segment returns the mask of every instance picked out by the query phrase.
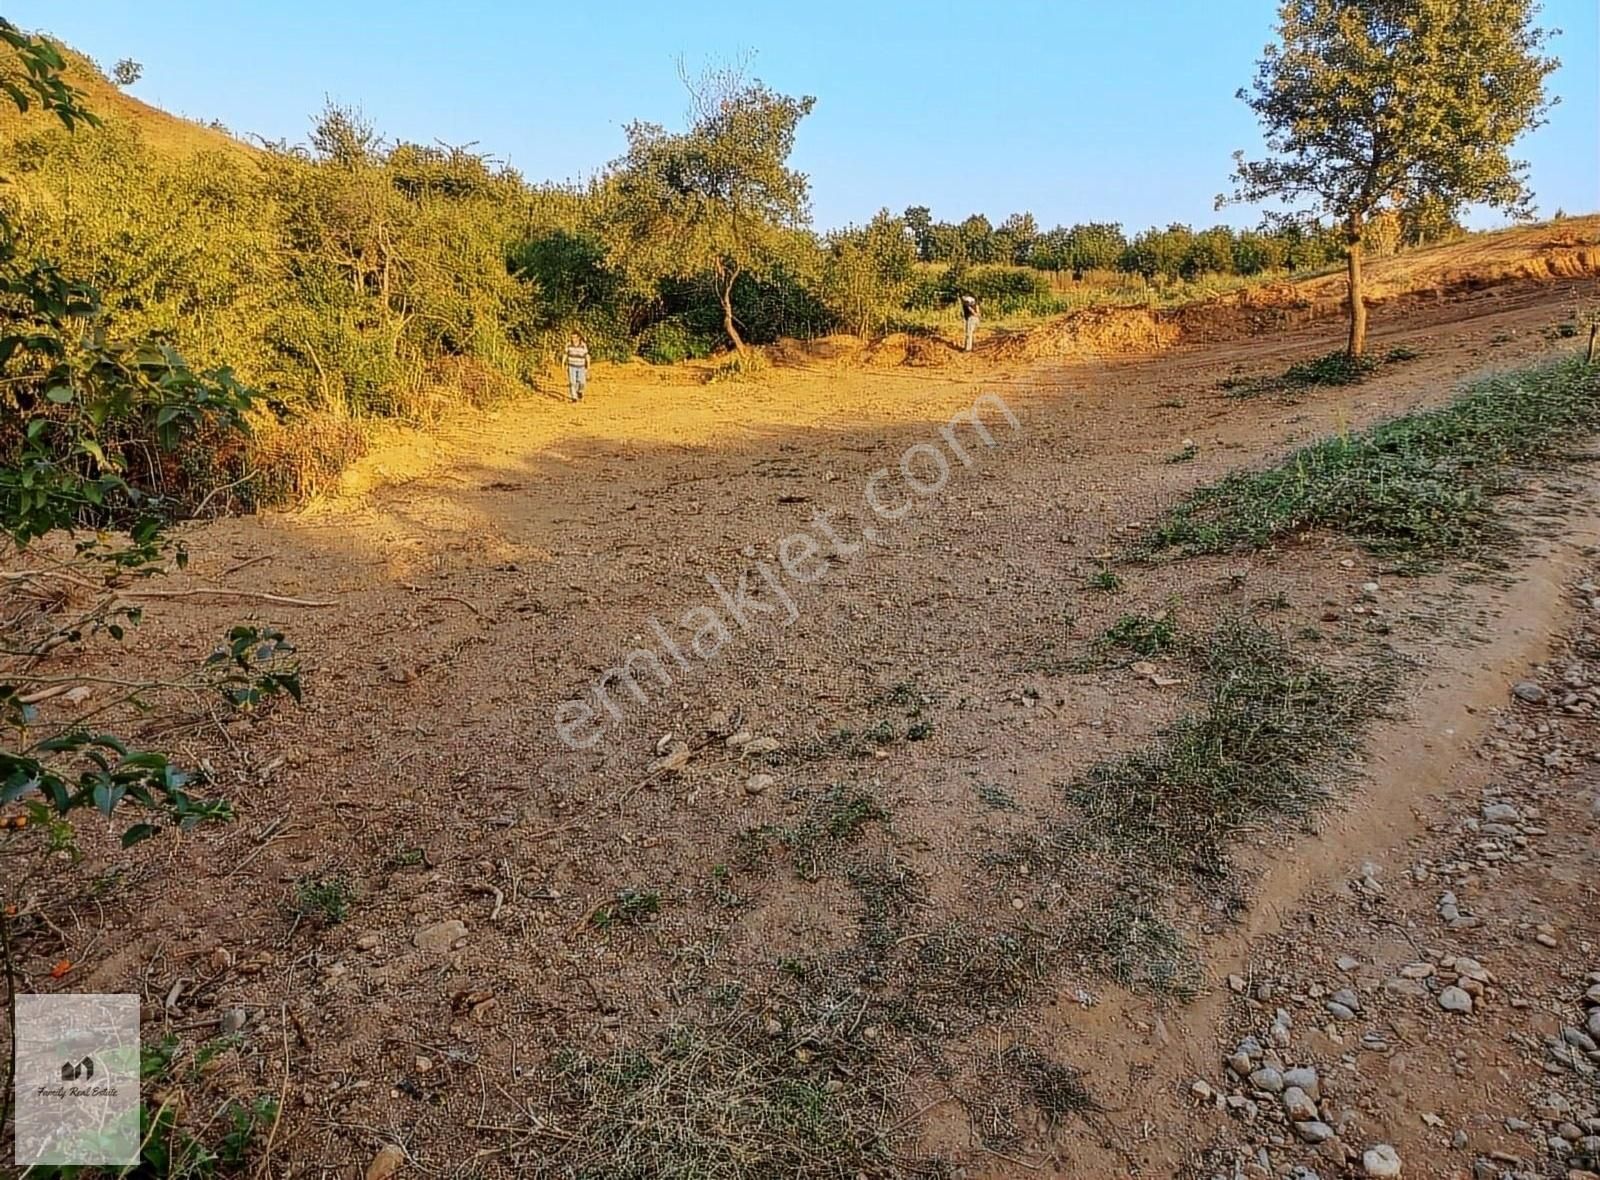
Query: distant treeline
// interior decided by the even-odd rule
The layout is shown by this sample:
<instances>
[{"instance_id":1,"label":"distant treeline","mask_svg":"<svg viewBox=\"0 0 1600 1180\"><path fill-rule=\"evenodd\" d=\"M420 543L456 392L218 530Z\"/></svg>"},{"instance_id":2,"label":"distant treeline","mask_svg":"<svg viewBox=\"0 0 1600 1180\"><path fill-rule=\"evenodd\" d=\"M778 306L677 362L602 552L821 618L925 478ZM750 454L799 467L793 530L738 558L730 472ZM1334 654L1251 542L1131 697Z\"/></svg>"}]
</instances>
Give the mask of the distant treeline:
<instances>
[{"instance_id":1,"label":"distant treeline","mask_svg":"<svg viewBox=\"0 0 1600 1180\"><path fill-rule=\"evenodd\" d=\"M1163 228L1152 227L1129 238L1120 223L1092 222L1041 230L1031 212L1013 213L995 227L983 214L974 214L959 222L934 221L927 206L907 207L901 219L913 240L919 260L928 263L1007 264L1054 272L1070 272L1077 280L1094 271L1117 271L1154 280L1194 279L1208 275L1255 275L1279 271L1313 270L1344 262L1345 240L1335 228L1304 218L1268 217L1255 229L1239 230L1223 225L1197 230L1178 222ZM1463 232L1448 208L1423 205L1369 226L1366 243L1376 254L1437 242Z\"/></svg>"}]
</instances>

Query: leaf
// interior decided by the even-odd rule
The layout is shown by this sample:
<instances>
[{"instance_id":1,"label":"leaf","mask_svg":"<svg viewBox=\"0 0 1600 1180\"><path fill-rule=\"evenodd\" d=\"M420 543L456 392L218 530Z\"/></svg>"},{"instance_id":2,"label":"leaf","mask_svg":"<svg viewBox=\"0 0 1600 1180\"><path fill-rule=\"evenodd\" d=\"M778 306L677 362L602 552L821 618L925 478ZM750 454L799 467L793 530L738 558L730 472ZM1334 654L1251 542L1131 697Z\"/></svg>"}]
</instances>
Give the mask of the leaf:
<instances>
[{"instance_id":1,"label":"leaf","mask_svg":"<svg viewBox=\"0 0 1600 1180\"><path fill-rule=\"evenodd\" d=\"M46 390L45 397L54 404L66 404L74 401L74 391L69 387L55 386Z\"/></svg>"},{"instance_id":2,"label":"leaf","mask_svg":"<svg viewBox=\"0 0 1600 1180\"><path fill-rule=\"evenodd\" d=\"M139 823L130 827L123 832L121 838L121 847L126 848L158 834L161 828L149 823Z\"/></svg>"}]
</instances>

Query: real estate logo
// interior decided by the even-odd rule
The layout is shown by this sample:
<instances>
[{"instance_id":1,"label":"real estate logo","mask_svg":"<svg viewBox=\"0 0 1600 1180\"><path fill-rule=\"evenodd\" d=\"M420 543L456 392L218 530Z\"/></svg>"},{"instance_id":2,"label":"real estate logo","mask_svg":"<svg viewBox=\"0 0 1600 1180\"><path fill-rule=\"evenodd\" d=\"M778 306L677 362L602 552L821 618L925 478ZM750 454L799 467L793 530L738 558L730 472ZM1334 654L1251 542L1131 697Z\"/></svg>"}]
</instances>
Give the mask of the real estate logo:
<instances>
[{"instance_id":1,"label":"real estate logo","mask_svg":"<svg viewBox=\"0 0 1600 1180\"><path fill-rule=\"evenodd\" d=\"M77 1062L68 1061L61 1066L61 1080L68 1082L84 1079L93 1079L95 1071L93 1057L85 1057Z\"/></svg>"},{"instance_id":2,"label":"real estate logo","mask_svg":"<svg viewBox=\"0 0 1600 1180\"><path fill-rule=\"evenodd\" d=\"M139 1151L139 1000L132 994L20 995L16 998L15 1163L19 1165L125 1165L137 1163Z\"/></svg>"}]
</instances>

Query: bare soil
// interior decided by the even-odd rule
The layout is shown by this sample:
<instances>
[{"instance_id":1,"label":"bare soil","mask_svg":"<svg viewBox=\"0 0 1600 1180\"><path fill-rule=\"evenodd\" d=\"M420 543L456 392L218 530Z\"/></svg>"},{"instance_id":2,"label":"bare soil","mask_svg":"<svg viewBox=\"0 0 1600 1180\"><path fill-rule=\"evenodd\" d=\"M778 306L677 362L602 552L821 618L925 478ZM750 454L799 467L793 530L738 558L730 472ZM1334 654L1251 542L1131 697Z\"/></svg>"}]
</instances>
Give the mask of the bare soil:
<instances>
[{"instance_id":1,"label":"bare soil","mask_svg":"<svg viewBox=\"0 0 1600 1180\"><path fill-rule=\"evenodd\" d=\"M242 819L123 856L95 848L83 880L115 863L123 875L58 912L23 948L26 987L142 992L150 1037L206 1038L227 1009L250 1013L241 1043L214 1060L187 1100L286 1092L269 1175L358 1175L390 1143L416 1175L536 1175L564 1129L542 1112L556 1052L640 1046L730 994L759 1019L785 1012L799 964L869 960L882 976L831 981L864 1000L893 990L937 930L1008 931L1071 900L998 853L1050 820L1061 785L1096 759L1134 748L1185 707L1185 685L1083 657L1120 614L1168 609L1195 632L1229 612L1251 613L1335 663L1381 634L1411 664L1391 716L1369 734L1360 765L1332 768L1341 802L1306 831L1258 830L1237 842L1233 905L1196 894L1175 917L1204 964L1201 993L1189 1003L1123 988L1066 960L1004 988L906 998L931 1022L917 1032L873 1025L898 1084L881 1123L903 1174L943 1164L960 1176L1234 1175L1267 1146L1271 1175L1301 1164L1338 1176L1371 1142L1392 1142L1411 1176L1466 1176L1477 1156L1509 1151L1543 1176L1546 1131L1506 1132L1550 1087L1540 1035L1576 1017L1583 973L1600 970L1592 718L1560 710L1562 677L1597 679L1585 578L1595 577L1596 487L1586 466L1549 478L1518 503L1524 540L1505 571L1449 569L1407 579L1367 554L1328 539L1259 555L1118 568L1120 590L1093 588L1106 559L1187 490L1316 438L1447 399L1462 378L1582 346L1555 333L1595 282L1532 262L1483 288L1447 279L1374 310L1371 347L1419 354L1357 387L1240 401L1218 389L1224 377L1269 374L1335 347L1341 330L1312 296L1270 309L1272 334L1234 308L1153 320L1148 342L1120 321L1107 356L1078 328L1065 348L992 340L974 357L863 366L845 343L790 350L761 381L708 384L635 366L598 368L583 404L541 398L375 448L337 496L296 513L215 522L186 531L191 562L166 588L226 587L334 603L317 609L199 596L154 603L127 649L178 668L199 661L242 616L282 625L305 655L308 698L220 737L203 725L161 739L213 767ZM1230 1093L1222 1059L1244 1032L1262 1035L1280 1005L1296 1014L1295 1052L1321 1068L1341 1135L1323 1150L1191 1096L1197 1079ZM825 578L790 589L794 608L737 628L711 583L750 577L821 510L856 551L827 557ZM615 685L595 744L573 750L557 735L557 708L644 646L661 654L672 684ZM1476 957L1496 979L1468 1018L1381 988L1404 963ZM1008 1081L1017 1046L1078 1069L1099 1110L1050 1119ZM1514 802L1541 832L1490 861L1464 827L1487 797ZM671 662L651 620L688 645L685 611L718 608L732 637L712 658ZM349 919L327 926L292 913L298 881L342 877L354 888ZM943 452L949 481L897 523L875 518L863 499L870 485L897 505L931 462L924 447ZM810 844L776 841L752 859L750 828L790 832L857 795L872 805ZM984 408L993 446L960 426L967 467L940 432L982 393L1000 394L1020 425ZM1360 1025L1321 1031L1324 994L1347 985L1369 998ZM1434 906L1447 887L1483 920L1471 930L1442 930ZM660 899L639 924L604 920L629 888ZM1532 675L1551 689L1544 707L1513 704L1508 686ZM418 933L452 919L465 933L424 950ZM79 670L114 676L117 652L99 648Z\"/></svg>"}]
</instances>

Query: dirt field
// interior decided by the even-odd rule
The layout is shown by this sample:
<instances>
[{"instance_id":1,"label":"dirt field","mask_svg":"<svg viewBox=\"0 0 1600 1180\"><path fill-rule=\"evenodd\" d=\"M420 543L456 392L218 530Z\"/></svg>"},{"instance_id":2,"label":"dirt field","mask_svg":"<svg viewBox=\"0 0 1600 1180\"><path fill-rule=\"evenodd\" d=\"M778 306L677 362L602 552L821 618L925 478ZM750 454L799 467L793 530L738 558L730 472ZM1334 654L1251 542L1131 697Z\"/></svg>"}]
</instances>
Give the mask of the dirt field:
<instances>
[{"instance_id":1,"label":"dirt field","mask_svg":"<svg viewBox=\"0 0 1600 1180\"><path fill-rule=\"evenodd\" d=\"M1292 299L1176 314L1105 352L1083 331L1059 348L991 339L976 358L869 364L824 345L783 355L761 382L701 384L684 373L599 367L583 404L535 399L427 438L396 432L328 500L302 512L194 526L174 588L232 587L335 604L299 608L201 597L154 603L130 648L192 664L242 615L282 625L305 655L308 697L218 741L209 727L164 739L213 764L242 821L120 859L125 874L28 938L24 966L31 987L142 991L153 1042L169 1029L191 1044L244 1015L243 1031L180 1089L201 1120L223 1095L287 1094L265 1175L613 1175L558 1081L572 1054L659 1053L663 1029L738 1029L778 1051L703 1057L728 1109L750 1100L726 1068L837 1066L822 1094L868 1091L885 1176L1360 1176L1364 1150L1391 1143L1410 1177L1560 1175L1599 1130L1594 1067L1553 1058L1543 1038L1583 1023L1582 994L1600 976L1599 732L1583 694L1600 681L1600 505L1590 467L1563 468L1515 502L1524 537L1505 570L1446 568L1408 578L1356 547L1321 539L1255 556L1112 567L1105 563L1186 491L1324 436L1447 399L1462 378L1581 346L1554 330L1595 293L1592 229L1516 247L1534 259L1582 254L1569 272L1530 261L1519 278L1478 289L1455 257L1373 310L1372 349L1416 351L1363 385L1284 398L1228 398L1219 381L1271 373L1336 346L1342 329L1310 287ZM1337 666L1381 634L1400 662L1394 697L1353 758L1328 763L1337 803L1304 826L1264 826L1230 842L1228 881L1162 901L1196 958L1193 996L1123 985L1045 931L1142 914L1139 880L1110 881L1088 910L1075 869L1035 857L1066 784L1097 759L1132 750L1185 708L1190 670L1094 658L1093 642L1124 613L1168 611L1195 635L1232 613L1255 616L1313 660ZM1246 1034L1261 1042L1250 1068L1315 1067L1330 1139L1315 1147L1290 1131L1267 1084L1245 1083L1223 1064ZM347 882L349 916L330 924L294 907L305 881ZM1477 1002L1464 1016L1435 1002L1459 975ZM619 1115L638 1131L683 1109L642 1104ZM1438 909L1446 889L1473 922L1446 924ZM1339 988L1359 998L1348 1019L1326 1007ZM1535 703L1510 694L1524 680L1544 686ZM115 675L111 650L83 671ZM744 577L758 605L731 604Z\"/></svg>"}]
</instances>

